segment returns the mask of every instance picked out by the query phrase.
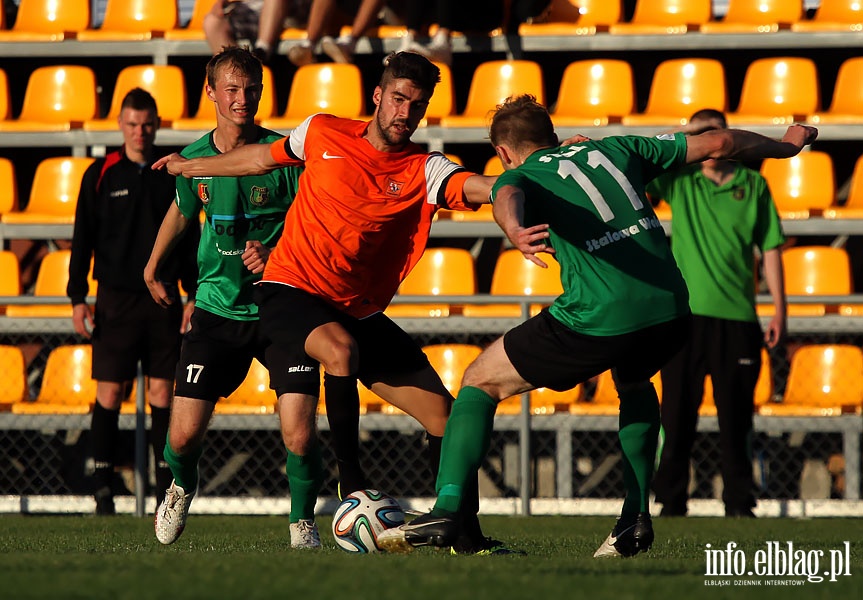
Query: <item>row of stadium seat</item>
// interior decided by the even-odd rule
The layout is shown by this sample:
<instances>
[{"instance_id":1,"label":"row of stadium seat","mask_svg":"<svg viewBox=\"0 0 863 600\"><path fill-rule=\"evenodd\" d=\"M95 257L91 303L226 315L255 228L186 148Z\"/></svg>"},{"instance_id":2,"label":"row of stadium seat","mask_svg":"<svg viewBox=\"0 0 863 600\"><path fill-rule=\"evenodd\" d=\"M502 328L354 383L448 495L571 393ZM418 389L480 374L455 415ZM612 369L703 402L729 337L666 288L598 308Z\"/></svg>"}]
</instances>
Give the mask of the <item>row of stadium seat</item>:
<instances>
[{"instance_id":1,"label":"row of stadium seat","mask_svg":"<svg viewBox=\"0 0 863 600\"><path fill-rule=\"evenodd\" d=\"M545 35L564 36L609 33L613 35L661 35L700 32L707 34L720 33L768 33L784 30L803 32L841 31L850 32L863 30L863 13L857 0L822 0L812 19L807 20L803 0L730 0L727 12L721 22L714 19L711 0L638 0L631 23L622 22L622 0L555 0L546 23L521 24L519 34L525 36ZM196 0L191 20L186 27L180 27L177 0L107 0L103 22L98 29L92 28L90 0L20 0L17 18L11 30L0 31L0 41L62 41L68 39L97 42L112 41L143 41L163 37L170 40L203 40L203 20L214 0ZM404 28L383 26L366 33L375 37L398 37L404 34ZM282 39L296 39L306 36L303 29L287 29L282 34ZM0 29L4 25L0 13Z\"/></svg>"},{"instance_id":2,"label":"row of stadium seat","mask_svg":"<svg viewBox=\"0 0 863 600\"><path fill-rule=\"evenodd\" d=\"M633 71L630 63L615 59L591 59L572 62L564 71L551 115L557 127L589 127L620 123L625 126L680 126L696 110L709 107L727 111L729 94L723 63L716 59L684 58L660 62L653 77L645 110L638 114ZM114 130L123 95L135 86L149 90L157 100L164 126L180 130L203 130L215 127L215 109L202 88L194 117L189 116L186 85L182 69L173 65L138 65L124 68L118 76L108 114L100 119L96 75L86 66L63 65L36 68L29 77L20 114L13 119L7 75L0 69L0 132L65 131L81 128L95 131ZM814 124L863 124L863 57L848 58L839 69L829 108L822 110L818 74L814 60L800 57L773 57L754 60L745 71L738 106L727 115L731 125L780 125L802 120ZM290 130L310 115L321 111L355 119L366 113L361 71L353 64L318 63L299 68L292 81L285 111L278 115L272 71L265 69L264 92L257 115L264 126L276 130ZM510 95L528 93L545 103L546 82L540 64L526 59L482 62L473 74L464 111L456 115L454 82L448 66L442 64L442 78L428 108L426 122L447 128L486 127L488 112Z\"/></svg>"},{"instance_id":3,"label":"row of stadium seat","mask_svg":"<svg viewBox=\"0 0 863 600\"><path fill-rule=\"evenodd\" d=\"M820 345L814 344L801 347L794 352L782 402L771 402L773 392L770 360L766 352L762 351L762 367L755 393L755 407L760 414L778 416L835 416L846 413L860 413L863 406L863 351L857 346L837 344ZM96 394L96 382L91 379L91 347L87 345L67 345L54 348L47 359L39 393L34 400L29 399L23 355L17 346L0 346L0 368L5 384L0 394L0 408L19 414L87 414L92 408ZM606 371L597 378L595 390L588 397L582 385L563 393L543 388L530 393L530 412L535 415L547 415L563 412L581 415L615 415L618 411L618 399L611 373ZM276 396L269 388L269 377L265 368L255 359L245 380L235 392L217 404L216 414L273 414ZM465 369L482 350L479 346L467 344L442 344L423 347L431 363L450 392L457 393ZM404 414L358 383L362 413ZM521 413L521 398L517 396L501 401L496 414L509 415ZM716 415L711 383L708 376L700 414L706 416ZM120 408L123 413L135 413L135 388ZM652 379L661 399L661 380L657 374ZM319 411L325 415L324 403L320 402Z\"/></svg>"},{"instance_id":4,"label":"row of stadium seat","mask_svg":"<svg viewBox=\"0 0 863 600\"><path fill-rule=\"evenodd\" d=\"M801 219L818 216L833 219L863 218L863 155L856 162L852 174L847 198L841 206L837 205L833 158L826 152L812 150L790 159L768 159L762 162L761 172L767 181L781 217L785 219ZM12 161L0 157L0 226L47 224L71 225L74 221L76 204L83 174L94 159L87 157L51 157L41 161L36 168L25 209L20 211L15 171ZM485 206L475 213L441 211L437 218L455 221L492 221L490 206ZM502 165L495 155L488 160L483 170L484 175L496 175L502 173ZM656 210L661 219L670 219L670 209L662 202ZM461 162L457 156L449 155L456 162Z\"/></svg>"},{"instance_id":5,"label":"row of stadium seat","mask_svg":"<svg viewBox=\"0 0 863 600\"><path fill-rule=\"evenodd\" d=\"M399 288L398 299L385 313L392 318L445 318L456 315L474 318L519 318L522 313L519 304L471 304L471 297L477 293L475 262L468 250L455 248L428 249ZM847 303L842 300L853 292L853 282L849 257L845 249L826 246L796 246L783 251L786 294L790 296L835 296L835 303L791 303L788 308L789 317L829 315L863 316L863 306ZM491 296L538 296L553 297L562 293L559 267L556 261L547 261L549 267L544 269L525 259L517 249L502 250L495 263L490 290ZM70 250L57 250L46 255L39 268L33 293L37 297L66 297ZM71 307L66 304L11 304L0 309L7 317L40 318L48 317L71 318ZM21 296L18 262L15 253L0 250L0 296ZM463 302L407 303L411 296L464 296ZM758 305L759 316L773 315L773 304ZM536 303L529 306L531 316L537 314L545 304ZM98 285L89 277L90 295L95 295Z\"/></svg>"}]
</instances>

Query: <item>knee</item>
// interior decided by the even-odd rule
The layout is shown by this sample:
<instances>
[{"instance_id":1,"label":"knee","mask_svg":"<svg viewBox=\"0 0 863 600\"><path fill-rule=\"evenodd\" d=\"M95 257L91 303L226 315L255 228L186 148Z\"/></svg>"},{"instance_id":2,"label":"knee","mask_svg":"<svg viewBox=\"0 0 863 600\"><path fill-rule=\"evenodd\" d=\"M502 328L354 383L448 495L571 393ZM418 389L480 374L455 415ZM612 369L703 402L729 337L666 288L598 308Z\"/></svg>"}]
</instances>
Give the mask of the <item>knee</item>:
<instances>
[{"instance_id":1,"label":"knee","mask_svg":"<svg viewBox=\"0 0 863 600\"><path fill-rule=\"evenodd\" d=\"M151 379L149 383L148 396L149 402L153 407L160 408L169 408L173 390L173 382L162 379Z\"/></svg>"},{"instance_id":2,"label":"knee","mask_svg":"<svg viewBox=\"0 0 863 600\"><path fill-rule=\"evenodd\" d=\"M338 376L346 376L356 372L358 368L358 349L355 341L351 337L346 339L333 339L329 340L325 348L325 355L324 359L320 361L326 372Z\"/></svg>"},{"instance_id":3,"label":"knee","mask_svg":"<svg viewBox=\"0 0 863 600\"><path fill-rule=\"evenodd\" d=\"M303 425L290 428L283 428L282 434L284 444L287 450L296 455L304 456L310 451L315 441L315 437L313 428Z\"/></svg>"}]
</instances>

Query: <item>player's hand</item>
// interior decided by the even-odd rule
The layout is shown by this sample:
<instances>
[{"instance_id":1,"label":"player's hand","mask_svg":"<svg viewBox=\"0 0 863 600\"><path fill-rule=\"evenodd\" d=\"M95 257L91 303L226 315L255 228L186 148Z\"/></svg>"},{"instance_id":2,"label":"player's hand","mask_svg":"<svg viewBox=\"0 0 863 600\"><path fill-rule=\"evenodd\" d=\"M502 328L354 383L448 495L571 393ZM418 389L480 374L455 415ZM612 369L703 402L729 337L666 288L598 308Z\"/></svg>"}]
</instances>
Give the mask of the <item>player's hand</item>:
<instances>
[{"instance_id":1,"label":"player's hand","mask_svg":"<svg viewBox=\"0 0 863 600\"><path fill-rule=\"evenodd\" d=\"M590 141L590 138L581 134L575 134L575 135L561 142L559 146L565 146L579 143L583 142Z\"/></svg>"},{"instance_id":2,"label":"player's hand","mask_svg":"<svg viewBox=\"0 0 863 600\"><path fill-rule=\"evenodd\" d=\"M800 124L794 124L789 126L785 134L782 139L783 142L791 143L800 148L810 144L817 138L818 132L817 128Z\"/></svg>"},{"instance_id":3,"label":"player's hand","mask_svg":"<svg viewBox=\"0 0 863 600\"><path fill-rule=\"evenodd\" d=\"M786 332L786 320L784 316L776 315L771 320L764 332L764 341L767 346L772 349L784 340Z\"/></svg>"},{"instance_id":4,"label":"player's hand","mask_svg":"<svg viewBox=\"0 0 863 600\"><path fill-rule=\"evenodd\" d=\"M154 170L166 169L171 174L177 176L182 174L182 166L188 160L177 153L173 153L159 159L150 167Z\"/></svg>"},{"instance_id":5,"label":"player's hand","mask_svg":"<svg viewBox=\"0 0 863 600\"><path fill-rule=\"evenodd\" d=\"M243 263L249 271L255 274L262 273L270 254L271 250L259 241L255 240L246 240L245 250L242 255Z\"/></svg>"},{"instance_id":6,"label":"player's hand","mask_svg":"<svg viewBox=\"0 0 863 600\"><path fill-rule=\"evenodd\" d=\"M92 309L85 303L73 305L73 322L74 330L80 335L90 340L94 324L94 319Z\"/></svg>"},{"instance_id":7,"label":"player's hand","mask_svg":"<svg viewBox=\"0 0 863 600\"><path fill-rule=\"evenodd\" d=\"M155 269L148 263L144 270L143 277L150 293L155 302L162 307L167 307L173 304L175 299L166 289L163 283L156 278Z\"/></svg>"},{"instance_id":8,"label":"player's hand","mask_svg":"<svg viewBox=\"0 0 863 600\"><path fill-rule=\"evenodd\" d=\"M185 334L191 330L191 318L194 311L195 305L195 301L196 300L192 299L185 302L182 318L180 330L180 334Z\"/></svg>"},{"instance_id":9,"label":"player's hand","mask_svg":"<svg viewBox=\"0 0 863 600\"><path fill-rule=\"evenodd\" d=\"M549 266L536 255L541 252L552 254L556 251L545 242L549 237L548 228L549 224L542 224L529 227L520 227L514 230L510 236L510 240L517 249L522 252L525 258L543 268L547 268Z\"/></svg>"}]
</instances>

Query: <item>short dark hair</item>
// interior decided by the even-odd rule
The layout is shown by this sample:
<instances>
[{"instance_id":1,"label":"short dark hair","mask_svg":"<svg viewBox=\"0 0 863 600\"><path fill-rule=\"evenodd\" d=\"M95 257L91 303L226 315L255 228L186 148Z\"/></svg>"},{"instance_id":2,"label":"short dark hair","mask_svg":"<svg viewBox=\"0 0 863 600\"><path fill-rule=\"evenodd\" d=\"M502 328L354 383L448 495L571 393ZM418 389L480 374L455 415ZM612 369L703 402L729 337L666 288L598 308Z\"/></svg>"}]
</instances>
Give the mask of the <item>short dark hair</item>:
<instances>
[{"instance_id":1,"label":"short dark hair","mask_svg":"<svg viewBox=\"0 0 863 600\"><path fill-rule=\"evenodd\" d=\"M401 79L407 79L411 81L430 96L432 95L436 86L441 81L440 68L423 56L413 52L399 52L390 55L387 59L385 68L379 84L382 89L386 89L387 85L394 80Z\"/></svg>"},{"instance_id":2,"label":"short dark hair","mask_svg":"<svg viewBox=\"0 0 863 600\"><path fill-rule=\"evenodd\" d=\"M558 139L555 133L553 124L546 107L539 103L533 95L525 94L507 98L502 104L498 105L493 115L489 131L489 136L493 145L497 146L505 143L516 149L524 146L549 147L558 145Z\"/></svg>"},{"instance_id":3,"label":"short dark hair","mask_svg":"<svg viewBox=\"0 0 863 600\"><path fill-rule=\"evenodd\" d=\"M147 91L139 87L136 87L127 92L121 103L121 110L129 108L135 110L149 110L158 115L157 105L153 96Z\"/></svg>"},{"instance_id":4,"label":"short dark hair","mask_svg":"<svg viewBox=\"0 0 863 600\"><path fill-rule=\"evenodd\" d=\"M728 126L725 114L720 110L709 108L696 111L689 119L690 122L695 121L702 121L717 120L721 122L723 128L727 128Z\"/></svg>"},{"instance_id":5,"label":"short dark hair","mask_svg":"<svg viewBox=\"0 0 863 600\"><path fill-rule=\"evenodd\" d=\"M222 51L214 55L208 62L206 68L207 84L211 87L215 87L216 79L220 68L229 66L243 74L253 78L257 83L262 83L263 77L263 67L261 62L248 48L235 46L222 47Z\"/></svg>"}]
</instances>

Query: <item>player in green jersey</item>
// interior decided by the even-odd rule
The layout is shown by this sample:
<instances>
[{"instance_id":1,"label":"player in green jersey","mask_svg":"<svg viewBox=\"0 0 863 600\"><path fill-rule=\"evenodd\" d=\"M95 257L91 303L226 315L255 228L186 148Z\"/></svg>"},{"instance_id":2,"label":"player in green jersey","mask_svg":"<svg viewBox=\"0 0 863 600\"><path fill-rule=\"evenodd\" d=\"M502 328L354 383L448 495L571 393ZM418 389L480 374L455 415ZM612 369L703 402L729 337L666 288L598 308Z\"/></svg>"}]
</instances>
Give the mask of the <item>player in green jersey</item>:
<instances>
[{"instance_id":1,"label":"player in green jersey","mask_svg":"<svg viewBox=\"0 0 863 600\"><path fill-rule=\"evenodd\" d=\"M661 412L664 441L654 485L657 500L663 504L661 516L681 516L687 513L690 461L706 373L711 374L719 425L720 464L723 483L722 497L727 516L752 517L755 503L751 446L755 390L761 366L762 344L775 349L784 336L786 327L786 303L781 248L786 239L767 183L761 174L738 163L724 160L710 160L661 175L648 184L647 192L656 199L664 199L672 206L672 251L689 288L693 323L688 343L662 369L663 398ZM757 317L754 279L755 247L761 251L766 282L773 297L774 314L763 334ZM684 132L727 128L724 113L707 108L692 115Z\"/></svg>"},{"instance_id":2,"label":"player in green jersey","mask_svg":"<svg viewBox=\"0 0 863 600\"><path fill-rule=\"evenodd\" d=\"M253 283L259 281L270 252L282 233L285 215L297 191L301 167L284 167L260 176L178 178L176 199L163 222L143 276L155 300L164 306L172 303L158 278L159 268L172 245L190 223L196 223L200 209L206 216L198 252L199 278L197 302L177 367L175 398L164 456L175 478L156 514L156 535L161 543L171 544L181 535L191 503L198 486L198 461L202 453L204 436L217 399L230 395L244 379L254 357L265 363L265 343L258 326L258 309L252 298ZM262 64L250 51L230 46L212 58L207 67L207 94L216 106L217 128L182 150L184 157L214 156L248 144L268 145L283 136L253 123L262 91ZM293 414L309 405L302 395L288 395L278 405L287 457L286 471L291 491L290 531L292 547L313 548L321 546L313 510L323 474L315 429L288 425L310 420L294 418Z\"/></svg>"},{"instance_id":3,"label":"player in green jersey","mask_svg":"<svg viewBox=\"0 0 863 600\"><path fill-rule=\"evenodd\" d=\"M493 188L494 217L510 241L532 262L547 267L538 254L546 251L560 262L563 293L550 308L513 329L489 346L467 369L445 430L434 510L379 537L380 545L391 551L406 551L415 546L447 546L458 530L454 516L461 503L465 480L477 469L488 448L497 404L504 398L540 387L563 391L612 368L620 399L619 437L623 453L627 494L618 523L596 555L632 555L649 549L654 537L647 504L660 422L658 398L649 378L681 347L688 333L690 318L687 289L645 193L645 184L667 169L712 158L753 159L794 156L817 136L815 128L791 125L781 142L742 130L713 131L687 138L682 134L647 137L625 136L560 145L547 110L529 95L509 99L495 111L489 136L506 170Z\"/></svg>"}]
</instances>

